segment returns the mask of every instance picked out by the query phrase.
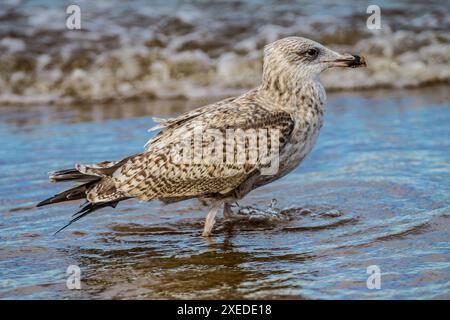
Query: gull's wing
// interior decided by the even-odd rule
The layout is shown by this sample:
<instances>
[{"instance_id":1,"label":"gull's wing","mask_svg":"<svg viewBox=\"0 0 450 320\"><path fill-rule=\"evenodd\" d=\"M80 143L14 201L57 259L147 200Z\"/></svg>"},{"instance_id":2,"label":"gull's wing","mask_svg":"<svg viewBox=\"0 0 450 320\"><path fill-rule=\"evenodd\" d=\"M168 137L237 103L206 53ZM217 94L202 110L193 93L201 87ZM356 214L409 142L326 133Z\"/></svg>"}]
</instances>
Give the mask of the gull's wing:
<instances>
[{"instance_id":1,"label":"gull's wing","mask_svg":"<svg viewBox=\"0 0 450 320\"><path fill-rule=\"evenodd\" d=\"M255 129L278 130L281 149L288 140L295 124L288 113L280 110L267 110L256 102L244 99L238 99L204 107L182 117L171 121L156 137L147 144L146 152L129 158L123 165L114 172L112 178L116 189L126 196L137 197L142 200L179 198L200 196L209 194L226 193L236 188L256 171L261 169L262 164L249 156L255 153L259 153L263 140L257 140L258 144L249 146L244 161L224 161L224 157L209 158L205 157L194 158L197 154L204 152L205 148L211 148L213 155L215 150L226 150L226 138L222 141L218 138L205 138L211 128L216 133L225 133L230 129L234 130L238 129L247 130ZM192 140L199 131L202 135L199 149ZM175 157L181 149L192 156L180 159ZM229 152L233 154L231 159L237 159L239 150L233 147Z\"/></svg>"},{"instance_id":2,"label":"gull's wing","mask_svg":"<svg viewBox=\"0 0 450 320\"><path fill-rule=\"evenodd\" d=\"M162 129L155 137L149 140L146 144L145 148L146 150L153 144L160 140L169 132L173 132L175 129L180 127L188 121L209 113L219 108L227 105L236 99L236 97L230 97L221 101L198 108L184 114L183 114L176 118L163 119L154 117L153 120L158 124L155 126L148 130L153 131L158 129Z\"/></svg>"},{"instance_id":3,"label":"gull's wing","mask_svg":"<svg viewBox=\"0 0 450 320\"><path fill-rule=\"evenodd\" d=\"M228 104L236 99L236 97L230 97L215 103L210 104L193 110L179 116L180 117L166 119L154 117L153 120L158 124L148 131L153 131L159 129L165 130L168 128L172 128L200 115L209 111L213 110L218 107L224 105Z\"/></svg>"}]
</instances>

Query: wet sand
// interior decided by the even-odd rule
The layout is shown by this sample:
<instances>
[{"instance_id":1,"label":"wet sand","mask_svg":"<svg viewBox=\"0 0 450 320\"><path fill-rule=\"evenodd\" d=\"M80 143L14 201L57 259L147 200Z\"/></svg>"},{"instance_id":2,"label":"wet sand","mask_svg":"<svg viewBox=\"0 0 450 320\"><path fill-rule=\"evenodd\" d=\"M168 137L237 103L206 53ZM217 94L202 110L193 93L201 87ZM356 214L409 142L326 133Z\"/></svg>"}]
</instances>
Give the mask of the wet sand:
<instances>
[{"instance_id":1,"label":"wet sand","mask_svg":"<svg viewBox=\"0 0 450 320\"><path fill-rule=\"evenodd\" d=\"M117 159L141 151L150 134L145 130L153 126L151 116L167 116L181 113L207 101L163 101L121 102L98 105L71 106L65 105L0 106L0 213L0 298L110 299L215 298L257 298L333 299L341 298L448 299L450 286L450 246L448 232L450 225L450 99L447 87L432 87L422 90L379 91L330 94L324 128L312 153L297 170L281 180L252 192L240 205L255 205L265 209L274 197L289 219L279 222L252 222L226 223L220 216L210 241L200 237L205 212L195 201L189 201L165 206L157 202L147 204L129 201L120 204L115 210L107 208L81 220L56 236L51 235L69 220L78 207L77 203L35 209L34 204L65 187L48 183L46 173L56 169L70 167L75 163ZM81 290L68 290L66 284L68 265L78 265L81 269ZM369 265L378 265L382 271L381 290L369 290L366 286Z\"/></svg>"}]
</instances>

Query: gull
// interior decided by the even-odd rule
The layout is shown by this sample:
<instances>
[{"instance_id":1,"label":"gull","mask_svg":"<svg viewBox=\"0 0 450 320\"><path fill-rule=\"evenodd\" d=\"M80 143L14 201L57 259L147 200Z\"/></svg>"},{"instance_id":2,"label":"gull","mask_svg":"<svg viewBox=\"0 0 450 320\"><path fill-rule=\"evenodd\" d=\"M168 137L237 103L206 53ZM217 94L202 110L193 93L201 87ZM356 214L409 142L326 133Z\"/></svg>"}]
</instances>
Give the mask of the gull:
<instances>
[{"instance_id":1,"label":"gull","mask_svg":"<svg viewBox=\"0 0 450 320\"><path fill-rule=\"evenodd\" d=\"M262 81L259 86L241 95L201 107L173 119L157 120L160 131L146 144L144 152L127 157L119 161L106 161L91 165L77 164L72 169L50 172L49 179L53 182L73 181L79 184L41 202L37 206L84 199L86 203L60 231L72 223L98 209L105 207L115 207L119 202L133 198L143 201L159 200L168 203L196 198L209 205L202 235L206 237L211 235L216 215L222 206L225 219L232 217L231 204L247 195L250 191L281 178L297 167L311 151L317 139L322 126L326 97L325 91L319 80L320 73L332 67L358 67L366 65L364 58L356 55L338 53L314 41L300 37L287 37L266 45L264 49Z\"/></svg>"}]
</instances>

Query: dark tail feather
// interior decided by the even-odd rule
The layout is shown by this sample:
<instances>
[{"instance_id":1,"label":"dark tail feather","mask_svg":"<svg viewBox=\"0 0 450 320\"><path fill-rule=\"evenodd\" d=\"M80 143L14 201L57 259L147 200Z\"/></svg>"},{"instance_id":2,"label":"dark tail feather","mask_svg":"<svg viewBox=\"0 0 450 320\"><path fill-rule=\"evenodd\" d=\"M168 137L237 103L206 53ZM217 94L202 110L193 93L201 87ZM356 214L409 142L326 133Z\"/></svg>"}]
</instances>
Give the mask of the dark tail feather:
<instances>
[{"instance_id":1,"label":"dark tail feather","mask_svg":"<svg viewBox=\"0 0 450 320\"><path fill-rule=\"evenodd\" d=\"M75 200L82 199L86 198L86 191L94 184L100 180L100 178L96 176L96 180L91 181L87 183L77 186L62 192L42 201L37 204L37 207L62 202Z\"/></svg>"},{"instance_id":2,"label":"dark tail feather","mask_svg":"<svg viewBox=\"0 0 450 320\"><path fill-rule=\"evenodd\" d=\"M84 184L79 185L55 195L55 196L49 198L44 200L37 204L37 207L67 201L82 199L86 197L86 193L90 187L91 187L97 182L101 180L101 177L92 175L84 174L80 172L75 169L67 169L53 172L49 174L50 181L54 182L73 181L84 182Z\"/></svg>"},{"instance_id":3,"label":"dark tail feather","mask_svg":"<svg viewBox=\"0 0 450 320\"><path fill-rule=\"evenodd\" d=\"M81 173L78 170L74 169L66 169L68 170L63 170L52 172L49 174L49 178L51 182L58 182L75 180L80 181L88 181L97 180L100 178L97 176L89 175Z\"/></svg>"},{"instance_id":4,"label":"dark tail feather","mask_svg":"<svg viewBox=\"0 0 450 320\"><path fill-rule=\"evenodd\" d=\"M57 194L38 203L36 207L63 202L75 200L86 199L87 194L92 187L101 181L103 177L95 175L84 174L75 169L70 169L53 172L49 176L50 180L53 182L69 181L82 182L82 184ZM119 199L115 199L111 201L102 203L85 203L81 209L73 215L73 219L67 224L54 233L55 235L76 221L89 214L99 209L109 206L115 208L119 202L129 198L125 197ZM98 169L103 175L109 171L113 172L114 168L121 163L108 167Z\"/></svg>"},{"instance_id":5,"label":"dark tail feather","mask_svg":"<svg viewBox=\"0 0 450 320\"><path fill-rule=\"evenodd\" d=\"M85 205L82 209L74 214L74 218L67 224L54 233L54 235L55 235L76 221L89 214L99 209L106 207L111 207L115 208L120 201L121 201L126 199L120 199L111 202L101 203L97 204L89 203Z\"/></svg>"}]
</instances>

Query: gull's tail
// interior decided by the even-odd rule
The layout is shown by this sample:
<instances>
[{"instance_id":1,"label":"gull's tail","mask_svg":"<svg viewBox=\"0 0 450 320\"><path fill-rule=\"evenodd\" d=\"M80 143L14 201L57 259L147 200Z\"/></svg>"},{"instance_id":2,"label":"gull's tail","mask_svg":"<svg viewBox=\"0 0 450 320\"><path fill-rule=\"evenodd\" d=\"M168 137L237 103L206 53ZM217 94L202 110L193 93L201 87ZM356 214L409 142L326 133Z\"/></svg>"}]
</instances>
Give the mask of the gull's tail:
<instances>
[{"instance_id":1,"label":"gull's tail","mask_svg":"<svg viewBox=\"0 0 450 320\"><path fill-rule=\"evenodd\" d=\"M108 206L115 208L119 202L128 198L120 195L111 183L110 176L122 163L108 162L102 162L102 163L90 166L81 165L77 165L75 169L70 169L53 172L48 175L51 182L65 182L70 181L82 183L55 195L38 203L37 207L70 201L85 199L86 202L82 208L73 215L73 219L67 224L58 230L55 234L67 227L74 222L91 213L97 210ZM94 203L96 202L88 198L88 193L94 189L104 192L98 196L103 197L102 202Z\"/></svg>"},{"instance_id":2,"label":"gull's tail","mask_svg":"<svg viewBox=\"0 0 450 320\"><path fill-rule=\"evenodd\" d=\"M89 214L95 211L104 207L111 206L109 207L115 208L120 201L125 199L103 203L98 204L88 203L82 207L79 211L72 215L73 219L72 219L65 225L56 231L54 234L55 235L76 221Z\"/></svg>"},{"instance_id":3,"label":"gull's tail","mask_svg":"<svg viewBox=\"0 0 450 320\"><path fill-rule=\"evenodd\" d=\"M54 172L55 173L50 173L49 177L50 181L54 182L71 181L87 181L87 182L64 191L53 196L38 203L37 206L38 207L51 204L82 199L85 199L87 191L94 185L101 180L101 177L93 176L86 175L81 173L74 169L70 169Z\"/></svg>"}]
</instances>

